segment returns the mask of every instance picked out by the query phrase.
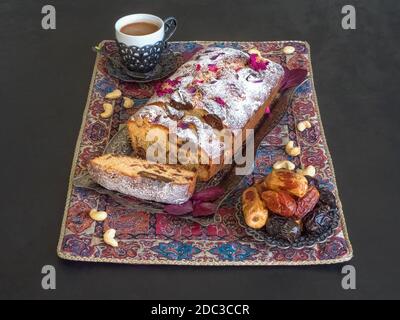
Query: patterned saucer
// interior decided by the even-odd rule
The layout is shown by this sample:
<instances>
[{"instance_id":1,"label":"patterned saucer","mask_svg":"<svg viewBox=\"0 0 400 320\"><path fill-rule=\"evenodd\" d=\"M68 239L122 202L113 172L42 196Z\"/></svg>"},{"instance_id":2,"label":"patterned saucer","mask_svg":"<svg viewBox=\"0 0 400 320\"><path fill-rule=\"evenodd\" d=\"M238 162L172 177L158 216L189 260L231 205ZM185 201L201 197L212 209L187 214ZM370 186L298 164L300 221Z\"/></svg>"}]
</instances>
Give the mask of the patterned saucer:
<instances>
[{"instance_id":1,"label":"patterned saucer","mask_svg":"<svg viewBox=\"0 0 400 320\"><path fill-rule=\"evenodd\" d=\"M109 75L118 79L125 82L138 83L145 83L161 79L166 77L170 75L178 68L180 55L174 52L167 48L161 55L160 61L152 71L146 73L140 74L140 77L136 77L131 75L128 75L125 69L118 64L122 63L119 53L116 51L108 54L113 58L111 59L107 59L106 66L107 71ZM119 62L117 63L113 62L112 60Z\"/></svg>"}]
</instances>

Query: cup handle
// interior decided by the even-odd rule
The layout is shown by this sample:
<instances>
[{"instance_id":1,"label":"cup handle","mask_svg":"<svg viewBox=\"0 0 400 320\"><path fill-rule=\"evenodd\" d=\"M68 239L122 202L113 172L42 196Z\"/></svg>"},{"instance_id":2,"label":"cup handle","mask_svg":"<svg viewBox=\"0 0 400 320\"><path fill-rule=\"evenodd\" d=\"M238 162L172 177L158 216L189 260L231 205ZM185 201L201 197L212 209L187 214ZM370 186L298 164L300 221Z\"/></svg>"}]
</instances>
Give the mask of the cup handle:
<instances>
[{"instance_id":1,"label":"cup handle","mask_svg":"<svg viewBox=\"0 0 400 320\"><path fill-rule=\"evenodd\" d=\"M177 29L177 19L174 17L169 17L165 19L164 20L164 39L163 39L165 42L169 40Z\"/></svg>"}]
</instances>

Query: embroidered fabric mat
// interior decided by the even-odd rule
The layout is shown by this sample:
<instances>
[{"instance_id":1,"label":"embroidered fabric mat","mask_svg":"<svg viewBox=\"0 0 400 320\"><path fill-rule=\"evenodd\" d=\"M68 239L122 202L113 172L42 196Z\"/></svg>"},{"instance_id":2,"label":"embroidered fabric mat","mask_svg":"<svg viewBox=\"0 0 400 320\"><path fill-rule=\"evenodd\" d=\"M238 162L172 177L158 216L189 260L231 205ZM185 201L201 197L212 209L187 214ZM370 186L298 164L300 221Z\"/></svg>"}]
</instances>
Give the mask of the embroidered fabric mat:
<instances>
[{"instance_id":1,"label":"embroidered fabric mat","mask_svg":"<svg viewBox=\"0 0 400 320\"><path fill-rule=\"evenodd\" d=\"M255 47L270 59L286 66L290 69L303 68L309 71L311 79L297 91L288 113L277 127L265 139L257 153L254 173L256 177L268 173L273 163L278 160L287 158L283 147L289 139L294 140L301 146L302 154L294 160L297 166L313 165L317 168L318 176L336 193L341 216L340 226L329 240L310 248L298 249L282 249L270 247L249 237L238 224L233 203L222 208L219 213L222 222L206 226L168 215L129 211L107 196L91 191L73 187L71 180L85 172L86 164L89 159L101 154L107 143L123 123L152 95L154 83L142 84L123 83L109 76L106 71L104 57L97 56L85 111L73 161L64 215L57 252L60 258L79 261L142 264L205 265L256 265L260 266L275 265L309 265L339 263L350 260L353 254L351 245L348 237L342 208L337 190L333 167L323 130L313 80L309 45L305 42L296 41L248 42L190 42L170 42L172 50L181 53L180 64L187 60L200 49L206 46L225 46L246 50ZM105 94L118 87L123 91L123 95L134 97L135 107L128 110L117 104L113 116L109 119L102 119L99 115L103 110L102 106ZM117 230L119 248L113 248L104 244L102 237L104 227L111 227ZM110 217L104 223L91 221L88 213L92 207L107 211ZM295 124L305 119L309 119L314 123L312 128L301 133L295 129ZM268 52L280 51L286 45L295 46L296 52L292 55L274 54L268 57ZM113 50L114 41L104 41L103 45Z\"/></svg>"}]
</instances>

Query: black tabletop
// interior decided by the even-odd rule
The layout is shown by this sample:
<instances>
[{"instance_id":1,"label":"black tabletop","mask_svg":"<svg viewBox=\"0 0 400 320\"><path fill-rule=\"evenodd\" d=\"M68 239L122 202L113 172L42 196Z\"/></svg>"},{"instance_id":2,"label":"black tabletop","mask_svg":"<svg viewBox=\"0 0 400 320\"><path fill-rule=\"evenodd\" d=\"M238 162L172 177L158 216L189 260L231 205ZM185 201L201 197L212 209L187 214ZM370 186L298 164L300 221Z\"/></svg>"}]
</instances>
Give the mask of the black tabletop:
<instances>
[{"instance_id":1,"label":"black tabletop","mask_svg":"<svg viewBox=\"0 0 400 320\"><path fill-rule=\"evenodd\" d=\"M0 5L0 51L1 173L0 228L1 232L0 269L0 298L127 298L131 299L158 298L206 299L337 298L399 298L399 207L399 149L400 135L398 128L400 88L398 74L400 67L400 2L396 0L350 1L356 10L356 30L342 29L342 9L349 1L285 0L266 1L244 0L150 1L146 0L34 1L1 0ZM174 40L307 40L311 46L316 87L327 138L335 166L339 188L356 257L349 263L356 268L357 290L344 290L341 286L343 265L308 267L216 267L138 266L79 263L60 260L55 253L64 207L70 168L95 57L89 48L101 40L113 38L113 24L119 16L138 12L152 13L162 17L176 16L180 22ZM42 8L48 1L56 8L56 30L42 30ZM56 290L43 291L41 269L46 264L56 268Z\"/></svg>"}]
</instances>

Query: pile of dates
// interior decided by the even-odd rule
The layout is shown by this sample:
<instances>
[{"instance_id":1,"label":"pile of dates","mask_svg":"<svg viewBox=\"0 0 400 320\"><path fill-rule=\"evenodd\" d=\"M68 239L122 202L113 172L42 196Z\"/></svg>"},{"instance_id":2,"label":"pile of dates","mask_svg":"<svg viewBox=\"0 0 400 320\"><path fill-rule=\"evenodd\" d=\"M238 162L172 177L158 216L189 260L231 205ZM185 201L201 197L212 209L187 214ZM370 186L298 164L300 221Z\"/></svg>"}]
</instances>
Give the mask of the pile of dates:
<instances>
[{"instance_id":1,"label":"pile of dates","mask_svg":"<svg viewBox=\"0 0 400 320\"><path fill-rule=\"evenodd\" d=\"M313 179L308 180L304 175L285 169L274 170L266 177L244 191L242 197L242 206L244 218L247 225L252 228L257 229L265 228L267 235L274 238L288 241L292 244L303 235L308 234L322 234L332 223L332 215L330 215L331 208L336 206L336 201L334 195L325 189L319 188L317 180Z\"/></svg>"}]
</instances>

